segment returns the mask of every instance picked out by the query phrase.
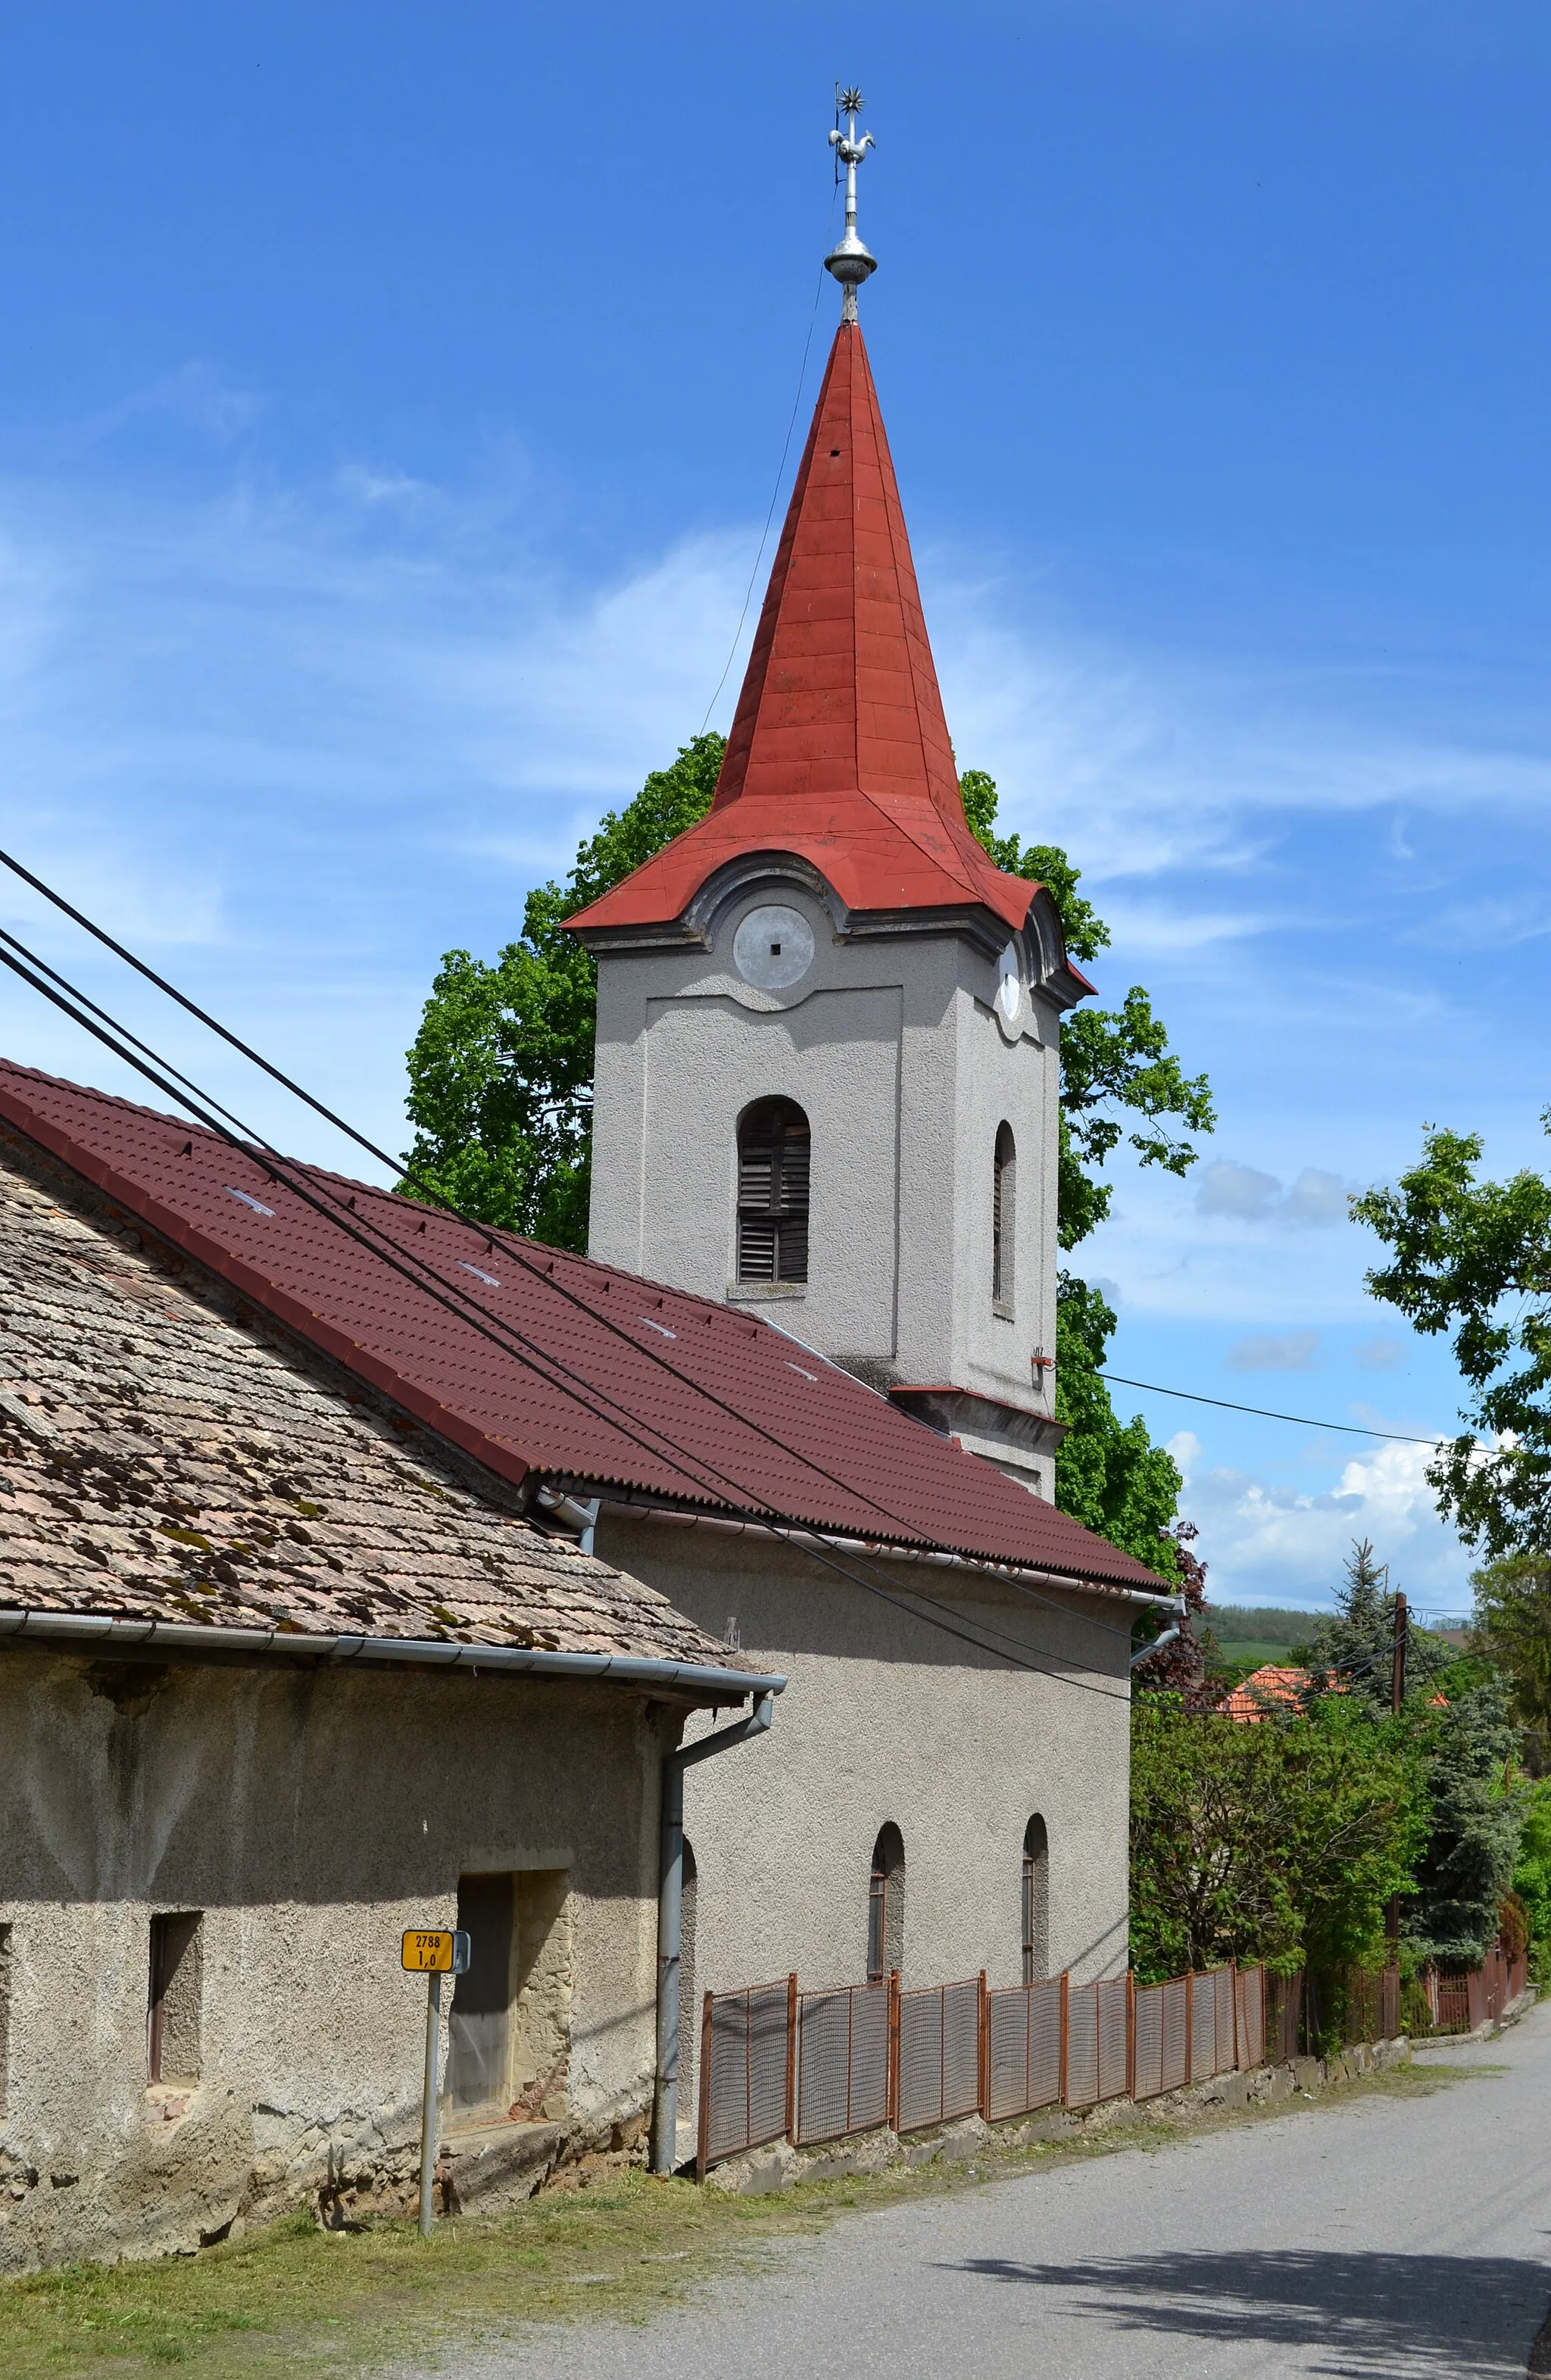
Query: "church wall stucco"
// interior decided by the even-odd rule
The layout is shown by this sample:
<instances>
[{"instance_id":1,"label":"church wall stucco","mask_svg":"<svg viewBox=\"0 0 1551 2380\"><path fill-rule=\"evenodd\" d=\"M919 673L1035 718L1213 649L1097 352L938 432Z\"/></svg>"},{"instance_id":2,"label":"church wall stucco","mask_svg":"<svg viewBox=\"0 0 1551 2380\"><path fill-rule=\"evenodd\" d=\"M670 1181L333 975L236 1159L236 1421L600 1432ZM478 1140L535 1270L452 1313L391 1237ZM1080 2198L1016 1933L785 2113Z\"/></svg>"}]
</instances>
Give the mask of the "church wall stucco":
<instances>
[{"instance_id":1,"label":"church wall stucco","mask_svg":"<svg viewBox=\"0 0 1551 2380\"><path fill-rule=\"evenodd\" d=\"M567 1871L570 2054L563 2113L582 2123L630 2119L649 2102L653 2057L659 1772L666 1734L632 1694L482 1677L175 1665L162 1671L53 1658L37 1649L0 1656L0 1925L9 1925L10 2002L0 2099L0 2272L77 2257L190 2248L239 2216L273 2213L345 2177L403 2185L417 2164L426 1985L400 1971L399 1934L412 1925L454 1923L460 1871ZM147 2006L151 1918L202 1910L200 2081L147 2087Z\"/></svg>"},{"instance_id":2,"label":"church wall stucco","mask_svg":"<svg viewBox=\"0 0 1551 2380\"><path fill-rule=\"evenodd\" d=\"M805 1107L814 1134L809 1280L805 1291L741 1295L820 1351L871 1375L923 1386L951 1383L1018 1404L1030 1402L1030 1354L1054 1343L1057 1011L1026 992L1011 1028L994 1009L998 965L961 933L838 936L826 904L806 885L773 876L730 903L713 928L713 948L605 952L600 957L590 1253L702 1295L726 1296L733 1267L736 1118L753 1099L780 1093ZM773 993L744 983L731 961L733 938L745 915L775 895L806 919L815 939L812 965L796 986ZM991 1168L998 1124L1011 1123L1018 1148L1014 1314L1010 1320L991 1311Z\"/></svg>"},{"instance_id":3,"label":"church wall stucco","mask_svg":"<svg viewBox=\"0 0 1551 2380\"><path fill-rule=\"evenodd\" d=\"M1036 1674L969 1647L780 1545L634 1521L604 1510L599 1550L670 1595L679 1609L719 1635L733 1619L745 1653L791 1676L769 1737L686 1772L685 1825L697 1864L695 1990L740 1987L797 1971L806 1984L861 1981L865 1973L868 1879L874 1841L886 1820L901 1828L906 1858L904 1983L928 1985L987 1971L995 1985L1021 1980L1021 1854L1029 1816L1045 1816L1050 1843L1050 1963L1081 1978L1122 1972L1126 1962L1130 1609L1059 1597L1056 1610L990 1581L858 1559L849 1565L897 1596L941 1597L945 1618L1002 1637L1066 1670L1062 1677ZM715 1724L697 1716L690 1734Z\"/></svg>"}]
</instances>

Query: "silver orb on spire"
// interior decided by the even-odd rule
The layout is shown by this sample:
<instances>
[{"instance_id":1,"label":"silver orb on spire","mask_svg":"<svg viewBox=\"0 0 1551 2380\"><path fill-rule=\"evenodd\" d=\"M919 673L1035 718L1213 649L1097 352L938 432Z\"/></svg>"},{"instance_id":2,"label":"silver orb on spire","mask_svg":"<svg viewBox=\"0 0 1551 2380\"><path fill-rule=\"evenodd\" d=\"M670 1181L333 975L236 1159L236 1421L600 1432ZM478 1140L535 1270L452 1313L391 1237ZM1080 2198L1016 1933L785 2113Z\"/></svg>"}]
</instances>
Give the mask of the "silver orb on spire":
<instances>
[{"instance_id":1,"label":"silver orb on spire","mask_svg":"<svg viewBox=\"0 0 1551 2380\"><path fill-rule=\"evenodd\" d=\"M847 323L857 322L856 293L860 284L877 269L877 261L858 237L856 226L856 171L868 148L876 145L869 131L857 136L856 120L864 102L859 89L851 88L839 94L839 109L848 119L848 130L831 129L828 140L845 168L845 217L843 237L824 261L826 268L842 285L843 293L842 321Z\"/></svg>"}]
</instances>

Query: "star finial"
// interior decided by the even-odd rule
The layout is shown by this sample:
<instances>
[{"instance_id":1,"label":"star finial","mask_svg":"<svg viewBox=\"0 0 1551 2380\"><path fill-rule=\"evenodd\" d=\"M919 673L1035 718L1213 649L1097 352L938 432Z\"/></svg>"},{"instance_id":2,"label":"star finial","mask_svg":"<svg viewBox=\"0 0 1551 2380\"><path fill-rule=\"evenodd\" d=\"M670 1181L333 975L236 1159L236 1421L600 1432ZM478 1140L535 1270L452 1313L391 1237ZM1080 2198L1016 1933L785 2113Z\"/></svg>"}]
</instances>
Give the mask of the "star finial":
<instances>
[{"instance_id":1,"label":"star finial","mask_svg":"<svg viewBox=\"0 0 1551 2380\"><path fill-rule=\"evenodd\" d=\"M843 134L837 126L828 137L846 172L845 224L842 238L825 259L825 266L843 288L842 322L854 324L857 320L856 291L861 283L876 270L876 261L858 236L856 226L856 170L868 148L876 145L870 131L856 135L856 117L864 103L861 90L851 87L837 94L838 109L848 118L848 129Z\"/></svg>"}]
</instances>

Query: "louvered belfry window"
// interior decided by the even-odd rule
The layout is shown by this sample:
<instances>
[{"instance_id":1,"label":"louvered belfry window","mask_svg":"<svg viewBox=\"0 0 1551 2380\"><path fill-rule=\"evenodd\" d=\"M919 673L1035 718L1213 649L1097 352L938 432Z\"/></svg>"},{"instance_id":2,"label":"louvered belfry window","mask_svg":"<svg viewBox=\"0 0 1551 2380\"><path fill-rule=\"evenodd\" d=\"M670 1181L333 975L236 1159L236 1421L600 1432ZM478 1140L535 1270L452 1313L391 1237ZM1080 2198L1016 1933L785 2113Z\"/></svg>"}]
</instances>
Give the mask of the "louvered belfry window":
<instances>
[{"instance_id":1,"label":"louvered belfry window","mask_svg":"<svg viewBox=\"0 0 1551 2380\"><path fill-rule=\"evenodd\" d=\"M774 1099L760 1102L745 1113L738 1134L737 1273L740 1282L806 1282L808 1269L810 1130L805 1111L789 1100Z\"/></svg>"}]
</instances>

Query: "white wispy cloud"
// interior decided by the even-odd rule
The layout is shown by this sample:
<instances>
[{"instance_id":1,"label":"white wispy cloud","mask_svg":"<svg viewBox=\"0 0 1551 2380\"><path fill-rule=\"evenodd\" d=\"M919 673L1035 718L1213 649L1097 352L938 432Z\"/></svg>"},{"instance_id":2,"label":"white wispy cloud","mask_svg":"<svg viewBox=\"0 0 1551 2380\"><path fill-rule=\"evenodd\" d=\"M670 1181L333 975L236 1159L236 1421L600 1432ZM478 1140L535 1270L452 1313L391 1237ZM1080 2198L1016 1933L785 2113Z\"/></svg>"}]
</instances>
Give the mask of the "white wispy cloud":
<instances>
[{"instance_id":1,"label":"white wispy cloud","mask_svg":"<svg viewBox=\"0 0 1551 2380\"><path fill-rule=\"evenodd\" d=\"M1353 1540L1370 1536L1390 1567L1392 1579L1418 1603L1455 1610L1469 1603L1463 1563L1455 1534L1439 1520L1424 1474L1429 1456L1423 1447L1389 1446L1346 1462L1328 1493L1310 1493L1280 1486L1238 1469L1201 1467L1198 1442L1183 1432L1169 1448L1188 1476L1185 1507L1202 1529L1202 1548L1210 1559L1210 1594L1220 1601L1278 1603L1303 1609L1328 1605Z\"/></svg>"}]
</instances>

